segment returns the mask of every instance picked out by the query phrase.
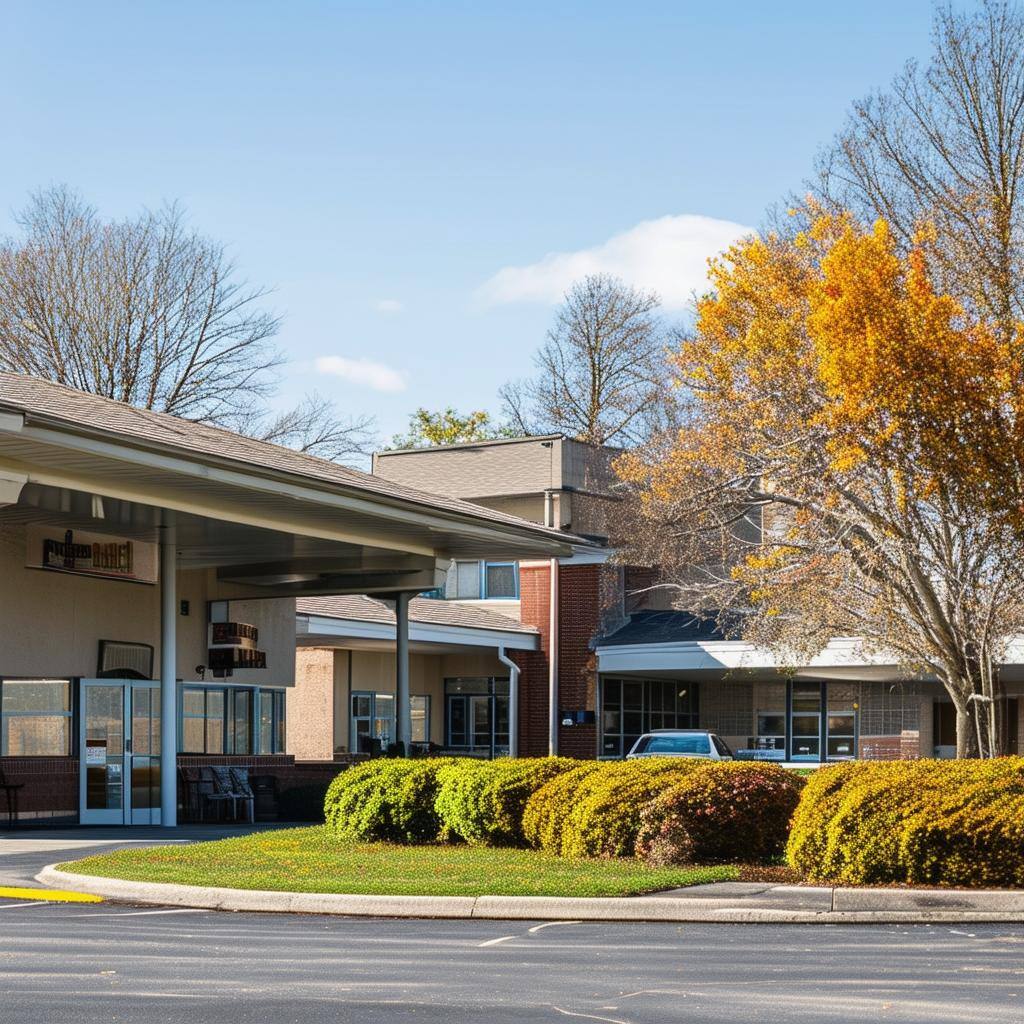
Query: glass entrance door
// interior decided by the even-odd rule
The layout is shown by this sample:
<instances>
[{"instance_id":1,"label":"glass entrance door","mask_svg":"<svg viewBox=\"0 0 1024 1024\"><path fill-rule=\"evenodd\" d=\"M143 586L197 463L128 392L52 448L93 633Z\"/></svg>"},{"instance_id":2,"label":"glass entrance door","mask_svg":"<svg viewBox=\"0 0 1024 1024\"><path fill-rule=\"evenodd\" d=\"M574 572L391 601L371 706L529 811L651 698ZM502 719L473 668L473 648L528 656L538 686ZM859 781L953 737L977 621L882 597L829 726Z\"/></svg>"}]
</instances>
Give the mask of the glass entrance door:
<instances>
[{"instance_id":1,"label":"glass entrance door","mask_svg":"<svg viewBox=\"0 0 1024 1024\"><path fill-rule=\"evenodd\" d=\"M820 682L793 681L791 689L791 742L790 759L796 761L804 760L813 761L821 760L821 708L822 688Z\"/></svg>"},{"instance_id":2,"label":"glass entrance door","mask_svg":"<svg viewBox=\"0 0 1024 1024\"><path fill-rule=\"evenodd\" d=\"M80 747L80 824L160 824L160 693L157 683L107 680L81 680Z\"/></svg>"}]
</instances>

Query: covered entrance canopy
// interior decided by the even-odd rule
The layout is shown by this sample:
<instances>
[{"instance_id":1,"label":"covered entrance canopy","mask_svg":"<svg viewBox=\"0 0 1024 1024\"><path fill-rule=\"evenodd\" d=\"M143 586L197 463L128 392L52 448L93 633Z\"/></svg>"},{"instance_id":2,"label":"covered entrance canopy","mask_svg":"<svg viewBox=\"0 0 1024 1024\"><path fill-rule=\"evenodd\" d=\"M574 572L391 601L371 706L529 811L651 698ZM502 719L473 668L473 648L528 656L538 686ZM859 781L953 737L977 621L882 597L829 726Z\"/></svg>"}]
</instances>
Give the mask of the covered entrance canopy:
<instances>
[{"instance_id":1,"label":"covered entrance canopy","mask_svg":"<svg viewBox=\"0 0 1024 1024\"><path fill-rule=\"evenodd\" d=\"M160 631L162 824L175 824L176 808L174 759L177 747L175 710L177 575L189 569L206 573L220 596L243 599L367 593L395 595L397 608L399 738L408 736L408 709L403 707L403 648L408 659L408 595L440 585L451 558L566 556L583 540L450 497L431 495L284 448L20 375L0 373L0 528L34 526L151 541L159 550Z\"/></svg>"}]
</instances>

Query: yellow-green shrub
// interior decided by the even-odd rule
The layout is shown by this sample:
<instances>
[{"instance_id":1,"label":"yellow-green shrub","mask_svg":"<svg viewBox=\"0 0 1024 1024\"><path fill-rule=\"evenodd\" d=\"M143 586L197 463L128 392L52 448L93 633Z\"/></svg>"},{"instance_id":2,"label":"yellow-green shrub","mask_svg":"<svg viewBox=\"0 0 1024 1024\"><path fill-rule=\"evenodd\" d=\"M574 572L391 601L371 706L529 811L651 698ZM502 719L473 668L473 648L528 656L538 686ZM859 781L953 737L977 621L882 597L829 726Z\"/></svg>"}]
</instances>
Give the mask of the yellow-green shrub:
<instances>
[{"instance_id":1,"label":"yellow-green shrub","mask_svg":"<svg viewBox=\"0 0 1024 1024\"><path fill-rule=\"evenodd\" d=\"M602 764L596 761L586 761L555 777L537 790L530 796L524 809L522 820L522 831L525 841L534 848L560 852L562 834L565 820L572 809L578 790L586 778L600 769Z\"/></svg>"},{"instance_id":2,"label":"yellow-green shrub","mask_svg":"<svg viewBox=\"0 0 1024 1024\"><path fill-rule=\"evenodd\" d=\"M530 796L551 779L579 764L575 759L546 757L487 761L460 758L439 771L435 809L446 832L457 836L472 844L487 845L519 845L523 843L522 820L525 805Z\"/></svg>"},{"instance_id":3,"label":"yellow-green shrub","mask_svg":"<svg viewBox=\"0 0 1024 1024\"><path fill-rule=\"evenodd\" d=\"M787 854L791 864L813 881L848 883L907 883L964 886L1024 886L1024 759L1015 757L984 761L946 761L864 762L844 770L827 769L828 780L819 782L817 776L807 785L795 815ZM810 828L820 829L821 839L811 842L806 835Z\"/></svg>"},{"instance_id":4,"label":"yellow-green shrub","mask_svg":"<svg viewBox=\"0 0 1024 1024\"><path fill-rule=\"evenodd\" d=\"M606 856L628 856L633 854L642 810L650 800L681 779L704 761L676 758L646 758L629 761L603 762L585 773L577 769L549 783L535 794L530 803L537 802L536 812L529 805L524 816L524 832L530 842L549 852L569 857Z\"/></svg>"},{"instance_id":5,"label":"yellow-green shrub","mask_svg":"<svg viewBox=\"0 0 1024 1024\"><path fill-rule=\"evenodd\" d=\"M437 785L437 773L454 759L445 758L416 760L381 758L353 765L333 780L325 796L325 820L328 830L341 839L372 841L377 840L413 843L433 841L438 835L440 823L434 807Z\"/></svg>"},{"instance_id":6,"label":"yellow-green shrub","mask_svg":"<svg viewBox=\"0 0 1024 1024\"><path fill-rule=\"evenodd\" d=\"M797 804L804 780L776 764L706 761L649 803L641 813L641 825L636 844L637 855L654 865L689 863L769 863L782 854L786 845L790 819Z\"/></svg>"}]
</instances>

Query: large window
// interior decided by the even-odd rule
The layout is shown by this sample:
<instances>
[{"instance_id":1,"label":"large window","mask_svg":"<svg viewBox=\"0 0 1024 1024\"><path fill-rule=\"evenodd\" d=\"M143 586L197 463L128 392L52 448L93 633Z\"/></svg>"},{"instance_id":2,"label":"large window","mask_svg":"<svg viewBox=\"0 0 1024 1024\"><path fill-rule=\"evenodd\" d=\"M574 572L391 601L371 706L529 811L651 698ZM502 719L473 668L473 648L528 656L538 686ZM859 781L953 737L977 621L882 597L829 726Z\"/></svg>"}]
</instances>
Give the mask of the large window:
<instances>
[{"instance_id":1,"label":"large window","mask_svg":"<svg viewBox=\"0 0 1024 1024\"><path fill-rule=\"evenodd\" d=\"M285 690L259 690L260 711L259 754L272 754L283 753L285 749Z\"/></svg>"},{"instance_id":2,"label":"large window","mask_svg":"<svg viewBox=\"0 0 1024 1024\"><path fill-rule=\"evenodd\" d=\"M642 734L658 729L675 729L696 728L698 724L698 697L696 683L674 680L614 679L604 678L601 687L601 718L600 757L624 757Z\"/></svg>"},{"instance_id":3,"label":"large window","mask_svg":"<svg viewBox=\"0 0 1024 1024\"><path fill-rule=\"evenodd\" d=\"M411 695L410 700L411 728L411 739L412 743L428 744L430 739L430 695Z\"/></svg>"},{"instance_id":4,"label":"large window","mask_svg":"<svg viewBox=\"0 0 1024 1024\"><path fill-rule=\"evenodd\" d=\"M453 564L448 573L444 595L449 599L471 600L476 599L518 599L519 593L518 563L514 562L494 562L460 561Z\"/></svg>"},{"instance_id":5,"label":"large window","mask_svg":"<svg viewBox=\"0 0 1024 1024\"><path fill-rule=\"evenodd\" d=\"M67 756L71 754L72 715L70 680L2 680L0 684L0 756Z\"/></svg>"},{"instance_id":6,"label":"large window","mask_svg":"<svg viewBox=\"0 0 1024 1024\"><path fill-rule=\"evenodd\" d=\"M492 757L509 754L509 681L505 679L481 678L458 678L445 680L445 744L448 748L478 756Z\"/></svg>"},{"instance_id":7,"label":"large window","mask_svg":"<svg viewBox=\"0 0 1024 1024\"><path fill-rule=\"evenodd\" d=\"M253 752L253 719L256 696L260 695L260 717L258 739L259 753L278 753L284 750L285 697L283 690L255 690L250 688L186 686L181 688L181 722L179 750L184 753L217 754L248 754Z\"/></svg>"}]
</instances>

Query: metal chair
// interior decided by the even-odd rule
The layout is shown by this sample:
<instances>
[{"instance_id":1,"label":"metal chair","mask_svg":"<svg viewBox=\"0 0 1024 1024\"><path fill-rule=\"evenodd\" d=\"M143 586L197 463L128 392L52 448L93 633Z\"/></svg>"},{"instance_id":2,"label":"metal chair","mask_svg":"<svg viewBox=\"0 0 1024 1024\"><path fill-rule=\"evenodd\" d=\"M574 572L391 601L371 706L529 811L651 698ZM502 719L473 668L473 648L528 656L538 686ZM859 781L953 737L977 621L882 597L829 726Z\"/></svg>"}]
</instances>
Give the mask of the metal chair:
<instances>
[{"instance_id":1,"label":"metal chair","mask_svg":"<svg viewBox=\"0 0 1024 1024\"><path fill-rule=\"evenodd\" d=\"M7 780L2 768L0 766L0 788L4 791L6 799L8 812L8 823L13 826L17 822L19 811L19 792L24 787L24 783L12 783Z\"/></svg>"}]
</instances>

